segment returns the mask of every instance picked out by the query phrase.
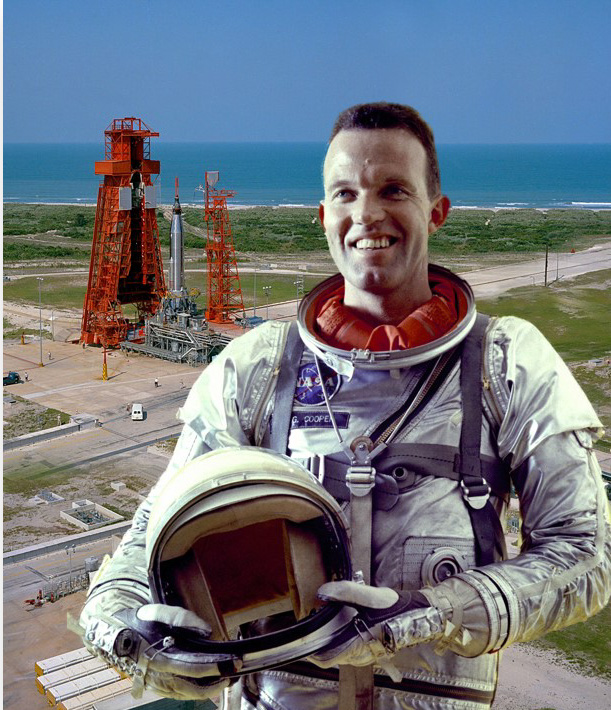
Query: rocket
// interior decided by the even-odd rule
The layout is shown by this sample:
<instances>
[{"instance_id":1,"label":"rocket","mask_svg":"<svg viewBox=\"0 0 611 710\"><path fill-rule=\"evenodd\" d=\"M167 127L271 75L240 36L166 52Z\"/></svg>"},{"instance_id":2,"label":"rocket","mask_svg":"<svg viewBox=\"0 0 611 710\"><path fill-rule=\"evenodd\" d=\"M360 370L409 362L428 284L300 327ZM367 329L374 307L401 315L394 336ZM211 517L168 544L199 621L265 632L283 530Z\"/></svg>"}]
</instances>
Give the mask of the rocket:
<instances>
[{"instance_id":1,"label":"rocket","mask_svg":"<svg viewBox=\"0 0 611 710\"><path fill-rule=\"evenodd\" d=\"M184 253L182 212L179 200L179 182L177 176L175 179L175 199L173 207L170 235L170 254L169 277L169 289L171 293L178 294L184 291Z\"/></svg>"}]
</instances>

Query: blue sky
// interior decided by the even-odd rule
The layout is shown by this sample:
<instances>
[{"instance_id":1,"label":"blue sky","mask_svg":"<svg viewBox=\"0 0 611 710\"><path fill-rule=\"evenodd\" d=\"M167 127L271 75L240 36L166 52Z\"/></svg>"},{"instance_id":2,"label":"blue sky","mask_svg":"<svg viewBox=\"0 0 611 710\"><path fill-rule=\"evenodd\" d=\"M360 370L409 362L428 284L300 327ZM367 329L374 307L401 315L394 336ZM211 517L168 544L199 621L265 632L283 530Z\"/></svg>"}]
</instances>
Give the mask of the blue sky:
<instances>
[{"instance_id":1,"label":"blue sky","mask_svg":"<svg viewBox=\"0 0 611 710\"><path fill-rule=\"evenodd\" d=\"M611 2L607 0L427 0L313 0L298 2L267 0L173 0L4 0L4 142L98 142L112 118L134 115L143 119L167 141L325 141L337 112L352 104L372 100L398 101L416 106L432 125L439 143L611 143Z\"/></svg>"}]
</instances>

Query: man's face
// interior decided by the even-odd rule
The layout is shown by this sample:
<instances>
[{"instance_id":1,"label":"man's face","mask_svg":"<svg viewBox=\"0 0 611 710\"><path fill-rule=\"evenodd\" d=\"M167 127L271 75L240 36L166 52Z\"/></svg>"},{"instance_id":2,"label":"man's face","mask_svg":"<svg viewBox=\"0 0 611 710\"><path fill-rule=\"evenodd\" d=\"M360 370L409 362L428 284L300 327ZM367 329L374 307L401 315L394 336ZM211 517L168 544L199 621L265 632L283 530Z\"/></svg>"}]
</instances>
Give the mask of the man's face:
<instances>
[{"instance_id":1,"label":"man's face","mask_svg":"<svg viewBox=\"0 0 611 710\"><path fill-rule=\"evenodd\" d=\"M425 150L417 138L404 129L386 129L360 130L342 130L331 142L324 164L324 180L325 198L320 207L320 217L335 264L346 281L345 304L357 307L372 295L400 303L419 305L431 297L428 287L428 237L444 223L450 203L445 197L430 198L427 189L427 163Z\"/></svg>"}]
</instances>

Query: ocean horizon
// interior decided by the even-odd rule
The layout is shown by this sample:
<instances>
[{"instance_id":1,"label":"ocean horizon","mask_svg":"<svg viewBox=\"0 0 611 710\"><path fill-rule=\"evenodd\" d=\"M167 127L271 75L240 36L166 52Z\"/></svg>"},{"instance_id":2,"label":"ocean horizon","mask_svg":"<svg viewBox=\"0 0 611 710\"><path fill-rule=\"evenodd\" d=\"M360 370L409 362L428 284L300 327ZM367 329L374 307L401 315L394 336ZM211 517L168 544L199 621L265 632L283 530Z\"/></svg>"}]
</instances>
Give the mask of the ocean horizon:
<instances>
[{"instance_id":1,"label":"ocean horizon","mask_svg":"<svg viewBox=\"0 0 611 710\"><path fill-rule=\"evenodd\" d=\"M456 208L611 209L611 144L472 144L441 145L438 149L443 190ZM181 204L202 205L205 170L221 172L217 188L232 190L237 194L228 203L235 206L317 206L322 196L321 170L327 143L165 143L152 139L151 158L160 161L161 173L155 180L158 204L172 204L174 199L174 178L179 177ZM94 161L104 160L104 144L100 143L36 144L4 143L3 203L73 204L94 205L97 200L98 187L103 178L94 174Z\"/></svg>"}]
</instances>

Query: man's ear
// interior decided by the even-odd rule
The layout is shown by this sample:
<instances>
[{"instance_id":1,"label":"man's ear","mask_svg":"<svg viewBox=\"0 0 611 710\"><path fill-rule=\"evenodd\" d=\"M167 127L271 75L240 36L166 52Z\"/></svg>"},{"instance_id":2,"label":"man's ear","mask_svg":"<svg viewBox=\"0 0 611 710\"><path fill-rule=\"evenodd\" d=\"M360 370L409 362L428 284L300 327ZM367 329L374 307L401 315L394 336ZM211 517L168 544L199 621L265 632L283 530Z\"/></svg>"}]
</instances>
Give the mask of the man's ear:
<instances>
[{"instance_id":1,"label":"man's ear","mask_svg":"<svg viewBox=\"0 0 611 710\"><path fill-rule=\"evenodd\" d=\"M319 219L323 230L325 229L324 220L324 202L320 200L318 211L319 215Z\"/></svg>"},{"instance_id":2,"label":"man's ear","mask_svg":"<svg viewBox=\"0 0 611 710\"><path fill-rule=\"evenodd\" d=\"M448 216L450 208L450 201L448 197L443 195L436 199L431 208L428 230L428 234L430 235L437 231L445 222Z\"/></svg>"}]
</instances>

